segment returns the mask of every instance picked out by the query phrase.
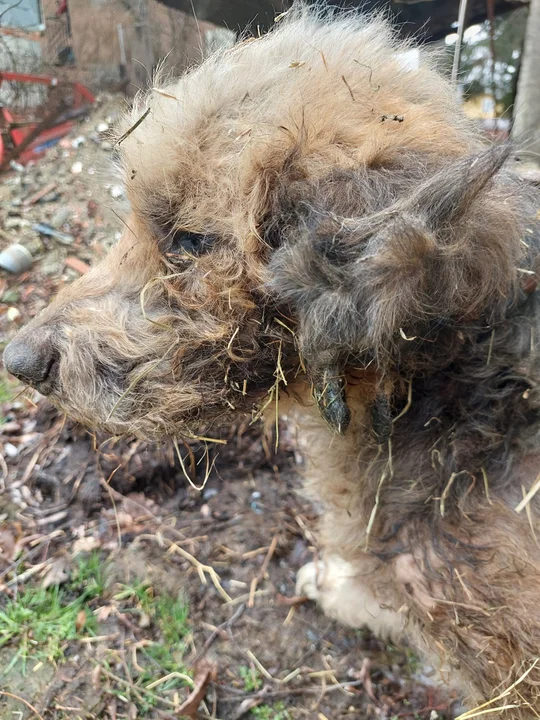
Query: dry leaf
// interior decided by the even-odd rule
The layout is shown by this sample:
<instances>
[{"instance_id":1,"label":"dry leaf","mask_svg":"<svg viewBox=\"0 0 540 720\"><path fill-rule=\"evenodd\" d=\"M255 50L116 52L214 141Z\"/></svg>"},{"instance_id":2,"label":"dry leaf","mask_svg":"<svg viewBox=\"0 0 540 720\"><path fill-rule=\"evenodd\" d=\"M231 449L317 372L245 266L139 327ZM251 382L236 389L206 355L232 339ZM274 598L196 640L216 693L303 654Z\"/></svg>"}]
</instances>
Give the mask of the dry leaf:
<instances>
[{"instance_id":1,"label":"dry leaf","mask_svg":"<svg viewBox=\"0 0 540 720\"><path fill-rule=\"evenodd\" d=\"M90 552L101 546L99 539L93 536L78 538L73 544L72 549L74 555L83 552Z\"/></svg>"},{"instance_id":2,"label":"dry leaf","mask_svg":"<svg viewBox=\"0 0 540 720\"><path fill-rule=\"evenodd\" d=\"M86 614L85 610L80 610L78 614L77 614L75 626L78 633L79 632L85 627L86 623Z\"/></svg>"},{"instance_id":3,"label":"dry leaf","mask_svg":"<svg viewBox=\"0 0 540 720\"><path fill-rule=\"evenodd\" d=\"M292 61L289 66L291 68L298 68L303 66L304 64L305 66L305 61Z\"/></svg>"},{"instance_id":4,"label":"dry leaf","mask_svg":"<svg viewBox=\"0 0 540 720\"><path fill-rule=\"evenodd\" d=\"M94 615L95 615L98 622L102 622L106 621L109 617L116 609L114 605L105 605L98 608L94 611Z\"/></svg>"},{"instance_id":5,"label":"dry leaf","mask_svg":"<svg viewBox=\"0 0 540 720\"><path fill-rule=\"evenodd\" d=\"M215 664L203 659L197 666L194 682L193 690L178 710L179 716L195 717L198 709L206 693L207 687L211 680L215 679L217 669Z\"/></svg>"},{"instance_id":6,"label":"dry leaf","mask_svg":"<svg viewBox=\"0 0 540 720\"><path fill-rule=\"evenodd\" d=\"M100 688L101 670L101 666L97 665L96 665L94 669L92 670L91 675L91 681L92 687L96 690Z\"/></svg>"},{"instance_id":7,"label":"dry leaf","mask_svg":"<svg viewBox=\"0 0 540 720\"><path fill-rule=\"evenodd\" d=\"M52 562L42 582L42 587L45 589L51 586L63 584L70 577L66 571L67 562L66 558L58 558Z\"/></svg>"},{"instance_id":8,"label":"dry leaf","mask_svg":"<svg viewBox=\"0 0 540 720\"><path fill-rule=\"evenodd\" d=\"M155 514L158 508L155 502L142 493L132 492L123 498L120 504L121 510L130 515L136 520L142 517Z\"/></svg>"},{"instance_id":9,"label":"dry leaf","mask_svg":"<svg viewBox=\"0 0 540 720\"><path fill-rule=\"evenodd\" d=\"M148 614L144 613L146 612L141 611L139 617L138 624L140 628L145 628L149 627L151 623L151 619Z\"/></svg>"},{"instance_id":10,"label":"dry leaf","mask_svg":"<svg viewBox=\"0 0 540 720\"><path fill-rule=\"evenodd\" d=\"M263 696L255 698L246 698L238 707L231 720L239 720L245 716L250 710L260 705L264 700Z\"/></svg>"},{"instance_id":11,"label":"dry leaf","mask_svg":"<svg viewBox=\"0 0 540 720\"><path fill-rule=\"evenodd\" d=\"M14 557L14 553L16 545L16 540L14 535L12 531L7 529L0 531L0 561L5 560L8 564Z\"/></svg>"}]
</instances>

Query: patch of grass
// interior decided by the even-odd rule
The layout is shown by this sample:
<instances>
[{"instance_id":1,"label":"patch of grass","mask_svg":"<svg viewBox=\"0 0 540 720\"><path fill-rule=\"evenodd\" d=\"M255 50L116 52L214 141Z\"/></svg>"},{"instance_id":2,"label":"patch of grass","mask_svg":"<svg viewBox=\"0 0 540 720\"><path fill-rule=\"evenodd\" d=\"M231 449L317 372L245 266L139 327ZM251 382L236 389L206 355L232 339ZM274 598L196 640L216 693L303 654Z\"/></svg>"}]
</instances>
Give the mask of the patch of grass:
<instances>
[{"instance_id":1,"label":"patch of grass","mask_svg":"<svg viewBox=\"0 0 540 720\"><path fill-rule=\"evenodd\" d=\"M238 673L243 682L245 692L250 693L259 690L263 685L263 680L258 670L253 667L250 667L246 665L240 665L238 668Z\"/></svg>"},{"instance_id":2,"label":"patch of grass","mask_svg":"<svg viewBox=\"0 0 540 720\"><path fill-rule=\"evenodd\" d=\"M13 658L3 672L5 676L19 661L22 666L21 670L25 675L29 660L57 664L63 660L65 649L70 641L96 634L97 625L90 602L103 594L105 586L104 574L105 568L98 552L80 557L69 581L63 587L53 586L46 588L26 587L15 599L0 603L0 646L15 645L17 649Z\"/></svg>"},{"instance_id":3,"label":"patch of grass","mask_svg":"<svg viewBox=\"0 0 540 720\"><path fill-rule=\"evenodd\" d=\"M15 393L13 387L16 383L10 381L5 372L0 372L0 406L10 401ZM4 424L7 421L0 410L0 425Z\"/></svg>"},{"instance_id":4,"label":"patch of grass","mask_svg":"<svg viewBox=\"0 0 540 720\"><path fill-rule=\"evenodd\" d=\"M103 562L99 552L95 551L86 555L81 555L77 556L77 564L71 575L68 587L71 591L76 593L88 600L100 597L104 594L106 583L106 563Z\"/></svg>"},{"instance_id":5,"label":"patch of grass","mask_svg":"<svg viewBox=\"0 0 540 720\"><path fill-rule=\"evenodd\" d=\"M138 624L152 625L160 638L160 642L154 642L140 648L137 654L138 669L133 669L133 675L136 679L134 687L136 691L129 699L136 704L138 709L143 715L159 703L159 695L166 695L177 688L185 688L187 683L179 674L191 677L191 673L184 664L186 645L190 632L189 619L189 607L183 596L156 595L153 588L147 584L140 583L132 585L122 585L120 590L114 596L115 602L128 605L121 611L138 616ZM168 675L172 676L151 691L147 691L147 686ZM127 688L121 688L121 694L126 696Z\"/></svg>"},{"instance_id":6,"label":"patch of grass","mask_svg":"<svg viewBox=\"0 0 540 720\"><path fill-rule=\"evenodd\" d=\"M8 600L0 610L0 647L10 644L18 646L14 657L2 674L7 674L17 662L21 662L24 675L30 658L38 662L50 662L55 664L63 660L65 647L68 642L84 636L95 635L96 622L91 610L83 598L69 599L67 592L56 586L45 589L41 588L26 588L15 600Z\"/></svg>"},{"instance_id":7,"label":"patch of grass","mask_svg":"<svg viewBox=\"0 0 540 720\"><path fill-rule=\"evenodd\" d=\"M250 711L252 716L257 718L260 720L290 720L290 715L282 702L277 702L272 707L266 704L260 705Z\"/></svg>"},{"instance_id":8,"label":"patch of grass","mask_svg":"<svg viewBox=\"0 0 540 720\"><path fill-rule=\"evenodd\" d=\"M11 399L12 393L5 379L0 377L0 404L4 403Z\"/></svg>"}]
</instances>

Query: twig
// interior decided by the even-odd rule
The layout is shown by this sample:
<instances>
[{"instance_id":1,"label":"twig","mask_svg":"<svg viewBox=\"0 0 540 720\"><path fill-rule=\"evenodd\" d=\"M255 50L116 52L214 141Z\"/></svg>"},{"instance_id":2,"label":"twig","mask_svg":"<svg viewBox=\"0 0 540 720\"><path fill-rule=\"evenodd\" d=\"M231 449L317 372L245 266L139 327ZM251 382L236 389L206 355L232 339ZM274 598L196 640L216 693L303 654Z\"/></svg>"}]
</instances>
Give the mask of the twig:
<instances>
[{"instance_id":1,"label":"twig","mask_svg":"<svg viewBox=\"0 0 540 720\"><path fill-rule=\"evenodd\" d=\"M284 690L268 691L263 692L264 688L256 693L245 695L243 691L240 691L233 688L216 685L217 688L235 694L235 697L224 697L220 698L220 702L237 702L240 695L246 699L269 698L279 698L302 694L318 695L320 691L319 688L306 687L292 688ZM363 680L348 681L343 684L338 684L327 686L327 693L338 690L342 691L345 686L345 688L363 686Z\"/></svg>"},{"instance_id":2,"label":"twig","mask_svg":"<svg viewBox=\"0 0 540 720\"><path fill-rule=\"evenodd\" d=\"M263 579L267 571L268 566L277 546L278 536L275 535L272 540L269 548L258 575L253 578L251 582L249 598L247 605L251 609L254 605L254 600L257 586L261 579Z\"/></svg>"},{"instance_id":3,"label":"twig","mask_svg":"<svg viewBox=\"0 0 540 720\"><path fill-rule=\"evenodd\" d=\"M175 543L163 537L163 540L170 543L169 552L176 552L190 562L197 570L202 583L206 584L205 572L209 575L216 589L223 599L228 603L234 602L233 600L226 592L221 585L219 576L212 566L203 564L187 551L180 547Z\"/></svg>"},{"instance_id":4,"label":"twig","mask_svg":"<svg viewBox=\"0 0 540 720\"><path fill-rule=\"evenodd\" d=\"M206 653L209 648L217 638L220 632L230 627L239 619L246 609L246 604L242 603L236 610L231 617L222 623L213 630L211 634L205 642L201 651L197 655L191 664L191 667L195 666Z\"/></svg>"},{"instance_id":5,"label":"twig","mask_svg":"<svg viewBox=\"0 0 540 720\"><path fill-rule=\"evenodd\" d=\"M4 696L9 697L23 703L27 708L31 710L39 720L43 720L43 717L39 713L36 708L23 698L12 693L5 691L0 691L0 696Z\"/></svg>"},{"instance_id":6,"label":"twig","mask_svg":"<svg viewBox=\"0 0 540 720\"><path fill-rule=\"evenodd\" d=\"M145 688L146 690L150 690L167 681L172 678L177 678L182 680L187 683L190 687L194 687L194 682L192 678L182 673L174 671L168 674L149 684Z\"/></svg>"},{"instance_id":7,"label":"twig","mask_svg":"<svg viewBox=\"0 0 540 720\"><path fill-rule=\"evenodd\" d=\"M255 665L261 674L267 679L272 682L280 682L279 680L274 678L262 664L257 658L251 650L247 650L246 654L249 658Z\"/></svg>"},{"instance_id":8,"label":"twig","mask_svg":"<svg viewBox=\"0 0 540 720\"><path fill-rule=\"evenodd\" d=\"M118 139L115 145L116 146L120 145L125 139L137 129L151 112L151 108L148 108L138 120Z\"/></svg>"}]
</instances>

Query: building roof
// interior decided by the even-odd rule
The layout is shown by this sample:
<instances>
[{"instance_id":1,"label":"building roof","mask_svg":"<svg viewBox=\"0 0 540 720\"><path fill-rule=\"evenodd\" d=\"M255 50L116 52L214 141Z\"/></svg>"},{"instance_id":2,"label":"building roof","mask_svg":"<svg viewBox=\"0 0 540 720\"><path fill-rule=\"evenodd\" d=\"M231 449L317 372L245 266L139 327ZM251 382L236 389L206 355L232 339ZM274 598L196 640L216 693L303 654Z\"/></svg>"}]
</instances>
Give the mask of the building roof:
<instances>
[{"instance_id":1,"label":"building roof","mask_svg":"<svg viewBox=\"0 0 540 720\"><path fill-rule=\"evenodd\" d=\"M347 7L361 6L363 11L368 13L376 8L387 8L398 24L403 35L415 35L427 41L434 41L442 38L453 31L458 16L459 0L389 0L333 0L329 4ZM199 20L226 26L233 30L248 28L255 33L257 26L264 30L272 24L275 16L290 7L290 0L158 0L165 5L179 9L189 14L196 14ZM486 19L489 0L468 0L467 26L478 23ZM528 4L526 0L493 0L495 14L500 14Z\"/></svg>"}]
</instances>

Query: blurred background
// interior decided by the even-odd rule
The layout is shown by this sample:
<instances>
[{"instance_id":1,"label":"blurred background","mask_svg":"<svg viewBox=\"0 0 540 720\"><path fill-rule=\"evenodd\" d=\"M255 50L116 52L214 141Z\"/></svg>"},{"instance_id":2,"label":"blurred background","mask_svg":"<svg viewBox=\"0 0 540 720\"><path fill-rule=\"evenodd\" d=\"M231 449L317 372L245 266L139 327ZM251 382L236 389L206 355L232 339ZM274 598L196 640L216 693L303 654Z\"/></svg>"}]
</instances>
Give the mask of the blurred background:
<instances>
[{"instance_id":1,"label":"blurred background","mask_svg":"<svg viewBox=\"0 0 540 720\"><path fill-rule=\"evenodd\" d=\"M304 470L302 449L292 423L281 424L279 450L249 420L223 430L216 443L189 441L182 446L183 472L172 445L154 447L130 438L119 440L92 434L65 419L43 397L22 387L0 367L0 719L68 720L196 717L233 720L245 717L272 720L356 718L432 720L457 716L460 699L437 686L433 670L420 661L413 649L382 642L366 632L341 628L293 593L297 569L315 556L317 510L299 491ZM175 75L218 48L231 46L240 32L257 36L269 29L290 4L283 0L0 0L0 351L21 326L38 313L62 286L83 275L120 237L129 207L112 162L114 126L138 89L147 87L156 68ZM516 168L530 183L540 183L540 0L353 0L339 4L368 14L381 9L387 12L402 35L437 49L465 112L488 139L513 137L517 144ZM409 62L416 63L418 51L410 50Z\"/></svg>"}]
</instances>

